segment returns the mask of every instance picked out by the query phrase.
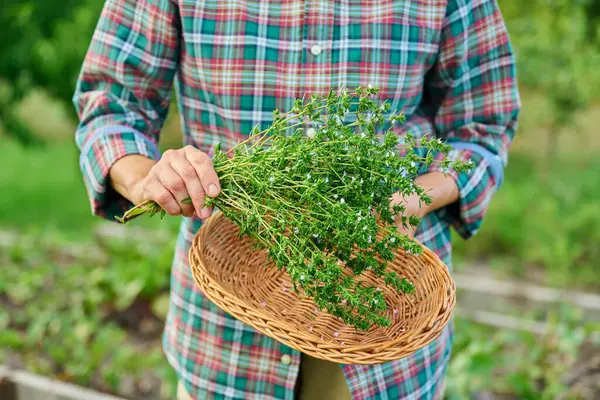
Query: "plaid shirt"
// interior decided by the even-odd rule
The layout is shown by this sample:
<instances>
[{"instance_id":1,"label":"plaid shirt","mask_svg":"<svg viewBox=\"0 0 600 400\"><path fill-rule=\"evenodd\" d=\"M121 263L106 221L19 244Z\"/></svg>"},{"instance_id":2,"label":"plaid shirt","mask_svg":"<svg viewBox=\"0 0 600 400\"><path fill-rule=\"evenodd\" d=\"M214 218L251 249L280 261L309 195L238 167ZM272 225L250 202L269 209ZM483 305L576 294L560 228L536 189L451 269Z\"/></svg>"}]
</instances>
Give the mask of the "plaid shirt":
<instances>
[{"instance_id":1,"label":"plaid shirt","mask_svg":"<svg viewBox=\"0 0 600 400\"><path fill-rule=\"evenodd\" d=\"M379 97L407 115L407 123L398 129L399 136L410 130L417 137L431 132L456 146L449 156L455 159L472 159L477 167L469 174L452 174L460 189L460 201L425 217L416 236L451 266L451 225L465 238L477 232L494 191L499 187L516 126L520 107L513 53L496 0L107 0L78 80L74 101L80 120L76 138L81 151L81 168L95 214L111 219L132 205L110 188L107 177L112 164L123 156L136 153L158 160L157 141L168 110L173 82L177 92L185 143L210 153L218 142L225 150L239 141L257 124L264 128L271 122L273 109L290 109L293 99L308 93L328 91L330 87L372 85L382 88ZM171 302L163 340L165 353L194 399L293 399L301 354L261 334L217 308L195 288L186 254L201 221L183 218L172 273ZM343 370L354 399L427 399L440 397L452 341L451 325L438 339L406 359L372 366L346 365Z\"/></svg>"}]
</instances>

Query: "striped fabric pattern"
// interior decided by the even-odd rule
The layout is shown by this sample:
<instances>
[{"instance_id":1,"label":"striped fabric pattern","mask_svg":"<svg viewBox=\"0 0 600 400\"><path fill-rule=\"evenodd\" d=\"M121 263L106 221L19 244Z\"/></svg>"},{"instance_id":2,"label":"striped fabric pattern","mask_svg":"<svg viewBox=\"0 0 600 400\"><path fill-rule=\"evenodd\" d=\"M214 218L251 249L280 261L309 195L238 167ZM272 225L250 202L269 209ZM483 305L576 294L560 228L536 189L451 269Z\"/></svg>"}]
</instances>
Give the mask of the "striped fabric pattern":
<instances>
[{"instance_id":1,"label":"striped fabric pattern","mask_svg":"<svg viewBox=\"0 0 600 400\"><path fill-rule=\"evenodd\" d=\"M418 137L431 133L456 145L452 159L473 160L476 168L469 174L451 174L460 188L460 201L425 217L416 236L451 266L451 226L466 239L477 233L506 163L517 125L520 106L512 48L496 0L107 0L86 56L73 99L80 121L75 137L81 152L80 164L94 214L113 220L132 205L112 189L107 178L112 164L128 154L139 154L159 160L158 138L167 114L171 93L175 88L185 142L210 154L218 142L226 150L245 137L254 125L269 126L274 108L287 110L297 97L334 88L373 85L381 88L379 99L390 102L392 110L405 112L408 122L397 129L400 136L409 132ZM165 354L194 399L293 399L300 361L299 353L262 335L217 308L194 287L186 253L201 221L183 218L172 269L171 300L163 341ZM452 342L451 325L440 338L408 358L374 366L342 366L354 399L440 399ZM281 362L286 353L292 362Z\"/></svg>"}]
</instances>

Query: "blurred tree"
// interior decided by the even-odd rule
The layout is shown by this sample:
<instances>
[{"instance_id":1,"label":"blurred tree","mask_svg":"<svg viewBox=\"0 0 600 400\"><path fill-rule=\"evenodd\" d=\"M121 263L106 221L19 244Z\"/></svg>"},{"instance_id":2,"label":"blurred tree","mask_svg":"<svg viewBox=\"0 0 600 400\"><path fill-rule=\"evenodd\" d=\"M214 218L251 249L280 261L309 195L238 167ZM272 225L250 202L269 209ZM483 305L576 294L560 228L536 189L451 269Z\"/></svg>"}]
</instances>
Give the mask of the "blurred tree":
<instances>
[{"instance_id":1,"label":"blurred tree","mask_svg":"<svg viewBox=\"0 0 600 400\"><path fill-rule=\"evenodd\" d=\"M600 86L600 36L590 34L590 29L597 26L600 13L600 3L594 0L531 0L524 2L517 0L501 0L500 2L517 55L519 81L523 86L541 91L548 96L552 106L552 117L547 146L547 159L551 162L556 156L558 138L563 128L573 123L577 112L588 105L592 98L598 97Z\"/></svg>"},{"instance_id":2,"label":"blurred tree","mask_svg":"<svg viewBox=\"0 0 600 400\"><path fill-rule=\"evenodd\" d=\"M42 89L54 98L65 104L70 104L75 82L104 0L80 0L26 1L4 0L0 20L0 120L7 132L26 144L39 143L39 139L19 120L14 111L15 107L31 90ZM69 112L74 113L72 107L68 107Z\"/></svg>"}]
</instances>

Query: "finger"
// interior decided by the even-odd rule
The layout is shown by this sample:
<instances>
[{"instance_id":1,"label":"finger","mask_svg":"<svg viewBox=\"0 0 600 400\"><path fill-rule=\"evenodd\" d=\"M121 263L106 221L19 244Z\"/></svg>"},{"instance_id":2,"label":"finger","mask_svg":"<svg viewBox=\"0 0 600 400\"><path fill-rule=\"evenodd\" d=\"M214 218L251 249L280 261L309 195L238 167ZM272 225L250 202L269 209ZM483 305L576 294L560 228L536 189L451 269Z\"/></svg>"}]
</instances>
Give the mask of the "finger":
<instances>
[{"instance_id":1,"label":"finger","mask_svg":"<svg viewBox=\"0 0 600 400\"><path fill-rule=\"evenodd\" d=\"M181 215L182 211L177 201L169 190L161 184L156 178L148 183L146 189L148 193L148 198L154 200L163 209L170 215Z\"/></svg>"},{"instance_id":2,"label":"finger","mask_svg":"<svg viewBox=\"0 0 600 400\"><path fill-rule=\"evenodd\" d=\"M219 180L211 159L206 153L201 152L201 151L190 146L186 146L184 150L187 158L196 171L197 174L201 181L204 191L209 197L213 198L218 196L220 192L220 185Z\"/></svg>"},{"instance_id":3,"label":"finger","mask_svg":"<svg viewBox=\"0 0 600 400\"><path fill-rule=\"evenodd\" d=\"M183 178L172 169L170 165L167 165L157 173L157 179L164 187L168 189L177 202L182 214L187 217L192 217L194 210L192 205L183 203L183 202L189 195Z\"/></svg>"},{"instance_id":4,"label":"finger","mask_svg":"<svg viewBox=\"0 0 600 400\"><path fill-rule=\"evenodd\" d=\"M189 161L184 157L172 161L170 165L175 172L183 179L189 196L190 197L197 216L201 218L206 218L210 215L209 210L202 208L204 207L205 193L199 177L196 171Z\"/></svg>"}]
</instances>

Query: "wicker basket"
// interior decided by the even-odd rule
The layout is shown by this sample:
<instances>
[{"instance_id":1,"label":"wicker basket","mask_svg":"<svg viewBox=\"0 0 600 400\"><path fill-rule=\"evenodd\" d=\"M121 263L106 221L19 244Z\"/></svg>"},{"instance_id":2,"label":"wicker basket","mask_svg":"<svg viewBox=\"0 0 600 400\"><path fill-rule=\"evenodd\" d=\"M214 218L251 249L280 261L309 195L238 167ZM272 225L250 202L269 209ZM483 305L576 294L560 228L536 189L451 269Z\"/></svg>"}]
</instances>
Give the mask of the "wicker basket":
<instances>
[{"instance_id":1,"label":"wicker basket","mask_svg":"<svg viewBox=\"0 0 600 400\"><path fill-rule=\"evenodd\" d=\"M356 330L330 314L316 310L311 298L297 295L293 290L289 276L275 267L265 268L267 261L266 252L254 250L249 239L237 237L238 228L218 211L202 227L196 235L189 254L193 276L200 290L221 309L266 335L294 349L317 358L343 364L374 364L406 357L429 343L439 335L448 322L455 303L455 286L446 267L435 254L425 247L422 255L412 256L400 251L396 256L396 261L387 265L413 282L417 293L409 295L399 294L387 288L381 279L367 273L363 276L369 283L383 288L392 324L387 328L373 327L367 331Z\"/></svg>"}]
</instances>

